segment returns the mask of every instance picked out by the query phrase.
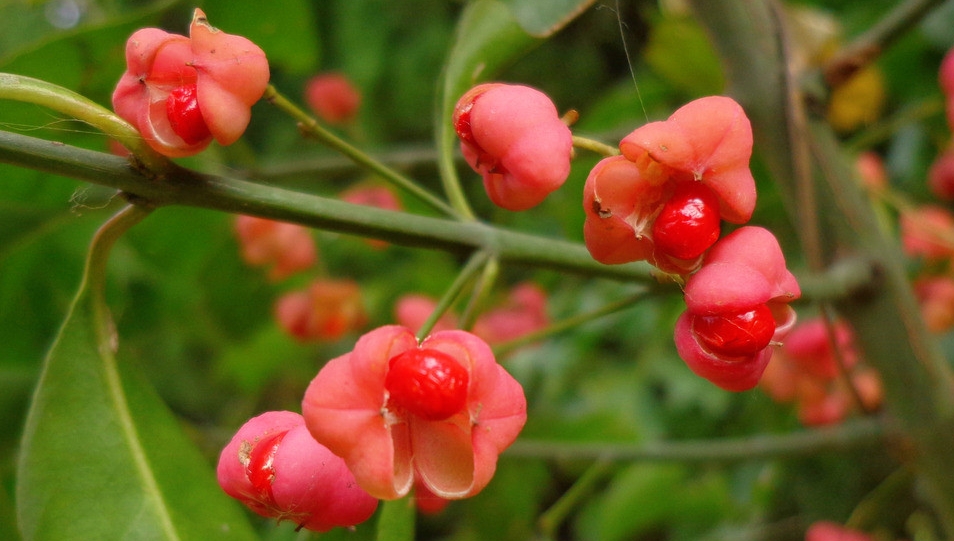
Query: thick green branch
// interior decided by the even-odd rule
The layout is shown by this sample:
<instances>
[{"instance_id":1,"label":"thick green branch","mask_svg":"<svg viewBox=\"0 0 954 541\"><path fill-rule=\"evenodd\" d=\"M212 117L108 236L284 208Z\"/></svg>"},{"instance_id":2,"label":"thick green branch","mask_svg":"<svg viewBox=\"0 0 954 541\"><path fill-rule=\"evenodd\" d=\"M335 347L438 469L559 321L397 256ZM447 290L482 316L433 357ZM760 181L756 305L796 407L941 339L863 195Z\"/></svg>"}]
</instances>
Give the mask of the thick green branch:
<instances>
[{"instance_id":1,"label":"thick green branch","mask_svg":"<svg viewBox=\"0 0 954 541\"><path fill-rule=\"evenodd\" d=\"M296 223L325 230L384 239L402 245L433 248L462 254L482 250L504 262L525 264L581 274L654 283L647 264L634 264L607 266L594 261L585 248L580 244L501 229L481 222L434 218L384 210L219 176L201 174L177 166L157 178L146 178L123 158L21 135L0 131L0 161L115 188L143 199L156 206L177 204L252 215Z\"/></svg>"}]
</instances>

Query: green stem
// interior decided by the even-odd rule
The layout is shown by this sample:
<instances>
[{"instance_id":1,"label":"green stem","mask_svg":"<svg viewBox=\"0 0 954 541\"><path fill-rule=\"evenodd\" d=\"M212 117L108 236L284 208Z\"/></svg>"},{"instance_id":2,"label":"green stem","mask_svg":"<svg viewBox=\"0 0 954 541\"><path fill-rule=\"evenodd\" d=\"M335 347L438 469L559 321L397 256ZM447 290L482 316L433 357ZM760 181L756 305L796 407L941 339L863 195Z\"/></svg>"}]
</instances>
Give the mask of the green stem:
<instances>
[{"instance_id":1,"label":"green stem","mask_svg":"<svg viewBox=\"0 0 954 541\"><path fill-rule=\"evenodd\" d=\"M459 175L455 166L455 161L452 157L453 151L448 150L446 154L441 153L441 157L438 162L438 169L440 173L441 182L445 193L451 205L464 219L473 220L476 216L469 203L462 188ZM449 127L446 131L450 132Z\"/></svg>"},{"instance_id":2,"label":"green stem","mask_svg":"<svg viewBox=\"0 0 954 541\"><path fill-rule=\"evenodd\" d=\"M883 445L886 438L898 435L883 419L866 418L846 422L836 427L808 430L781 435L763 435L713 440L645 443L641 444L588 442L584 443L520 439L507 450L505 454L512 456L555 459L595 459L611 461L676 461L681 462L740 461L814 455L826 451L839 451L868 446Z\"/></svg>"},{"instance_id":3,"label":"green stem","mask_svg":"<svg viewBox=\"0 0 954 541\"><path fill-rule=\"evenodd\" d=\"M145 168L155 172L164 171L170 162L166 157L159 154L149 146L134 127L109 110L83 96L65 88L43 81L15 74L0 73L0 99L7 99L36 104L64 114L93 126L125 146Z\"/></svg>"},{"instance_id":4,"label":"green stem","mask_svg":"<svg viewBox=\"0 0 954 541\"><path fill-rule=\"evenodd\" d=\"M438 321L451 307L464 288L483 267L484 269L490 259L488 254L482 251L478 251L472 255L470 259L467 263L461 270L451 286L447 289L435 308L417 333L418 341L421 341L429 335L431 331Z\"/></svg>"},{"instance_id":5,"label":"green stem","mask_svg":"<svg viewBox=\"0 0 954 541\"><path fill-rule=\"evenodd\" d=\"M89 288L94 317L98 345L102 353L111 356L116 346L115 329L105 299L105 279L108 256L114 244L124 233L144 219L151 212L150 208L130 203L100 227L93 238L87 259L83 278Z\"/></svg>"},{"instance_id":6,"label":"green stem","mask_svg":"<svg viewBox=\"0 0 954 541\"><path fill-rule=\"evenodd\" d=\"M572 135L572 141L573 147L588 150L607 157L618 155L620 154L619 149L596 140L576 135Z\"/></svg>"},{"instance_id":7,"label":"green stem","mask_svg":"<svg viewBox=\"0 0 954 541\"><path fill-rule=\"evenodd\" d=\"M582 503L613 470L615 465L611 462L600 460L589 467L564 494L539 517L537 525L546 539L556 539L559 527L574 509Z\"/></svg>"},{"instance_id":8,"label":"green stem","mask_svg":"<svg viewBox=\"0 0 954 541\"><path fill-rule=\"evenodd\" d=\"M490 258L484 266L482 274L471 295L459 322L459 328L467 330L471 329L480 312L485 300L489 295L498 276L500 268L499 261L494 258Z\"/></svg>"},{"instance_id":9,"label":"green stem","mask_svg":"<svg viewBox=\"0 0 954 541\"><path fill-rule=\"evenodd\" d=\"M165 174L155 178L146 178L123 158L12 133L0 131L0 162L52 173L111 187L136 195L157 206L176 204L251 215L295 223L324 230L384 239L396 244L445 250L464 255L479 249L499 258L501 263L522 264L585 275L651 283L655 282L648 264L606 265L596 262L581 244L503 229L480 222L437 218L384 210L225 177L198 173L175 165Z\"/></svg>"},{"instance_id":10,"label":"green stem","mask_svg":"<svg viewBox=\"0 0 954 541\"><path fill-rule=\"evenodd\" d=\"M946 105L944 100L939 98L927 99L919 103L901 109L888 118L882 119L873 125L861 131L846 142L845 147L846 151L857 152L868 149L888 141L903 127L912 125L926 119L944 114Z\"/></svg>"},{"instance_id":11,"label":"green stem","mask_svg":"<svg viewBox=\"0 0 954 541\"><path fill-rule=\"evenodd\" d=\"M859 530L868 530L879 526L879 522L884 516L886 511L893 508L900 501L904 501L914 479L914 475L910 468L902 466L887 477L864 498L855 508L844 526Z\"/></svg>"},{"instance_id":12,"label":"green stem","mask_svg":"<svg viewBox=\"0 0 954 541\"><path fill-rule=\"evenodd\" d=\"M499 357L516 349L539 341L543 339L578 327L589 322L634 306L637 302L646 298L651 294L651 290L644 289L632 295L589 312L578 314L549 325L544 328L496 345L493 348L495 355Z\"/></svg>"},{"instance_id":13,"label":"green stem","mask_svg":"<svg viewBox=\"0 0 954 541\"><path fill-rule=\"evenodd\" d=\"M415 536L415 505L413 497L407 496L402 498L383 502L378 519L376 541L413 541Z\"/></svg>"},{"instance_id":14,"label":"green stem","mask_svg":"<svg viewBox=\"0 0 954 541\"><path fill-rule=\"evenodd\" d=\"M302 132L318 140L323 144L346 156L359 165L377 174L397 187L411 194L438 212L447 216L460 217L459 213L453 208L433 194L423 188L411 179L399 173L385 164L373 158L365 152L342 139L320 125L317 120L306 113L280 93L274 86L268 85L263 98L299 122Z\"/></svg>"}]
</instances>

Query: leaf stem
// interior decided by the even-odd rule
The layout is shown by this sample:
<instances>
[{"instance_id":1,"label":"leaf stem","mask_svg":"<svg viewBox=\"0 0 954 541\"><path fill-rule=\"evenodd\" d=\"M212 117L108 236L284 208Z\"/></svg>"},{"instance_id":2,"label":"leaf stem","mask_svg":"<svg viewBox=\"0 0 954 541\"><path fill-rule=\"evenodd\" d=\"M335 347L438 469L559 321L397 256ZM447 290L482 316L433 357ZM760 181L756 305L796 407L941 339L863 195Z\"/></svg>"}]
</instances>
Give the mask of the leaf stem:
<instances>
[{"instance_id":1,"label":"leaf stem","mask_svg":"<svg viewBox=\"0 0 954 541\"><path fill-rule=\"evenodd\" d=\"M106 267L109 253L114 244L123 234L150 214L152 209L138 204L129 204L102 225L97 231L92 241L84 270L84 280L90 292L97 339L101 355L112 355L116 347L115 331L105 299L105 285Z\"/></svg>"},{"instance_id":2,"label":"leaf stem","mask_svg":"<svg viewBox=\"0 0 954 541\"><path fill-rule=\"evenodd\" d=\"M36 104L62 113L93 126L125 146L145 168L155 172L160 172L166 169L170 162L166 157L161 155L149 146L134 127L111 111L81 95L65 88L41 80L14 74L0 73L0 99L7 99Z\"/></svg>"},{"instance_id":3,"label":"leaf stem","mask_svg":"<svg viewBox=\"0 0 954 541\"><path fill-rule=\"evenodd\" d=\"M615 466L611 461L599 460L588 468L560 498L541 514L537 522L539 528L546 539L556 539L558 529L570 513L594 491L599 483L603 481L613 470Z\"/></svg>"},{"instance_id":4,"label":"leaf stem","mask_svg":"<svg viewBox=\"0 0 954 541\"><path fill-rule=\"evenodd\" d=\"M619 149L599 141L578 135L572 135L572 143L573 147L587 150L607 157L619 155L620 153Z\"/></svg>"},{"instance_id":5,"label":"leaf stem","mask_svg":"<svg viewBox=\"0 0 954 541\"><path fill-rule=\"evenodd\" d=\"M357 164L379 175L390 183L414 196L441 214L454 217L460 217L458 211L422 187L413 180L399 173L385 164L375 159L360 149L350 144L319 124L315 118L309 115L279 92L273 85L269 85L266 89L263 99L267 101L299 122L299 126L303 133L316 139L325 145L348 157Z\"/></svg>"},{"instance_id":6,"label":"leaf stem","mask_svg":"<svg viewBox=\"0 0 954 541\"><path fill-rule=\"evenodd\" d=\"M651 294L651 289L645 288L632 295L592 311L575 315L551 324L544 328L496 345L493 348L495 355L500 356L524 346L577 327L586 323L634 306L637 302L646 298Z\"/></svg>"},{"instance_id":7,"label":"leaf stem","mask_svg":"<svg viewBox=\"0 0 954 541\"><path fill-rule=\"evenodd\" d=\"M494 258L490 258L483 267L483 271L478 281L462 314L459 324L460 329L470 330L473 326L482 309L484 303L492 290L500 271L499 259Z\"/></svg>"},{"instance_id":8,"label":"leaf stem","mask_svg":"<svg viewBox=\"0 0 954 541\"><path fill-rule=\"evenodd\" d=\"M415 504L412 496L407 496L399 499L384 501L378 519L376 541L413 541L415 536Z\"/></svg>"},{"instance_id":9,"label":"leaf stem","mask_svg":"<svg viewBox=\"0 0 954 541\"><path fill-rule=\"evenodd\" d=\"M435 308L417 333L417 337L419 342L428 336L438 321L451 307L464 288L488 263L491 259L488 253L483 251L479 251L474 253L438 302Z\"/></svg>"}]
</instances>

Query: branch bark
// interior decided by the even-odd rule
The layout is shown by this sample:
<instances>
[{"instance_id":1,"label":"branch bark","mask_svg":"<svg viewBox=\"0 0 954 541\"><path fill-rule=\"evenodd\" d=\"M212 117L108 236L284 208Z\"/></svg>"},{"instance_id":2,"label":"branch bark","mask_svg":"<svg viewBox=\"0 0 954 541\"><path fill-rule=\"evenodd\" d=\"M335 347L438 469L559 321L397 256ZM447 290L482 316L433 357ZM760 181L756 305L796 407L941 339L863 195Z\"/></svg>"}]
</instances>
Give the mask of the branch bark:
<instances>
[{"instance_id":1,"label":"branch bark","mask_svg":"<svg viewBox=\"0 0 954 541\"><path fill-rule=\"evenodd\" d=\"M221 176L202 174L173 164L156 178L149 178L123 158L32 137L0 131L0 162L34 169L118 189L155 206L186 205L228 212L254 215L336 232L379 238L407 246L433 248L461 254L484 251L504 262L530 265L573 273L646 283L653 287L658 285L648 264L605 265L595 261L581 244L507 230L480 222L431 217L384 210Z\"/></svg>"}]
</instances>

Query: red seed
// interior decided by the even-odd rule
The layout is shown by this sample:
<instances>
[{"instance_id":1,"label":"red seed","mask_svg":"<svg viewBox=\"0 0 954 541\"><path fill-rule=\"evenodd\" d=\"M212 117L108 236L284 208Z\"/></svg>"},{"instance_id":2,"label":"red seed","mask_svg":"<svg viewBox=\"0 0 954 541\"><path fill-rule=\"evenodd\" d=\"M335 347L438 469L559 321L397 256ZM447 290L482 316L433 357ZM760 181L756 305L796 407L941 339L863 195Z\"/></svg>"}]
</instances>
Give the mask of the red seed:
<instances>
[{"instance_id":1,"label":"red seed","mask_svg":"<svg viewBox=\"0 0 954 541\"><path fill-rule=\"evenodd\" d=\"M275 505L271 487L275 477L274 458L284 437L288 431L286 430L267 435L256 443L249 454L249 460L246 466L246 474L252 485L259 494L264 505Z\"/></svg>"},{"instance_id":2,"label":"red seed","mask_svg":"<svg viewBox=\"0 0 954 541\"><path fill-rule=\"evenodd\" d=\"M763 304L750 309L746 309L709 316L695 316L692 323L692 330L703 347L718 356L740 357L754 355L769 345L775 330L775 321L767 305Z\"/></svg>"},{"instance_id":3,"label":"red seed","mask_svg":"<svg viewBox=\"0 0 954 541\"><path fill-rule=\"evenodd\" d=\"M678 183L673 194L656 217L652 230L653 238L656 248L663 253L678 259L691 260L703 254L719 238L720 228L719 201L717 196L710 188L698 181L684 181Z\"/></svg>"},{"instance_id":4,"label":"red seed","mask_svg":"<svg viewBox=\"0 0 954 541\"><path fill-rule=\"evenodd\" d=\"M446 419L465 408L469 376L467 370L451 356L438 350L428 349L412 349L390 359L388 372L385 379L385 388L390 393L389 406L395 406L424 419L433 421Z\"/></svg>"},{"instance_id":5,"label":"red seed","mask_svg":"<svg viewBox=\"0 0 954 541\"><path fill-rule=\"evenodd\" d=\"M211 136L209 129L203 118L197 99L197 89L195 84L179 86L171 91L166 100L166 112L173 131L189 145L195 145L205 140Z\"/></svg>"}]
</instances>

